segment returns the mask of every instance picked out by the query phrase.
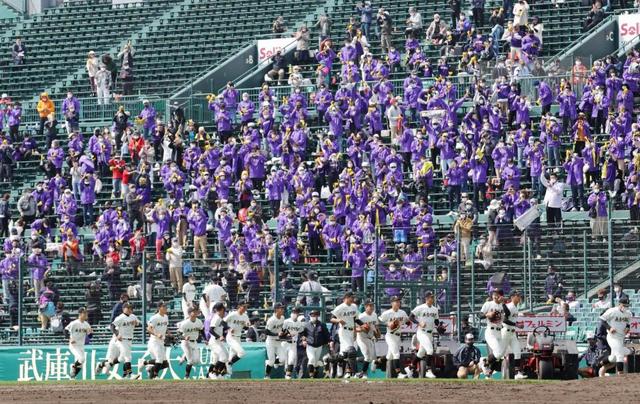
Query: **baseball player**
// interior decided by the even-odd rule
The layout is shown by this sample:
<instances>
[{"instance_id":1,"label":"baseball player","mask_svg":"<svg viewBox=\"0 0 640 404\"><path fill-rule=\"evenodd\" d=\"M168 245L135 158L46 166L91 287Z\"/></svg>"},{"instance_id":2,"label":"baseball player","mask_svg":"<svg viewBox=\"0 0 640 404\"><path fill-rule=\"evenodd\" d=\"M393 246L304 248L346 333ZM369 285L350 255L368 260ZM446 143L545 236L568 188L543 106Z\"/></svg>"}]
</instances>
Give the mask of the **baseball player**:
<instances>
[{"instance_id":1,"label":"baseball player","mask_svg":"<svg viewBox=\"0 0 640 404\"><path fill-rule=\"evenodd\" d=\"M98 364L97 371L108 372L111 367L117 363L123 362L123 378L129 377L132 379L136 379L140 378L140 374L132 374L131 358L132 360L131 348L135 327L141 324L136 316L132 313L132 305L128 302L123 304L122 309L122 313L114 319L110 326L113 335L112 340L115 339L113 350L109 348L106 360Z\"/></svg>"},{"instance_id":2,"label":"baseball player","mask_svg":"<svg viewBox=\"0 0 640 404\"><path fill-rule=\"evenodd\" d=\"M286 336L283 331L284 319L284 306L280 303L276 303L274 307L274 313L267 321L265 329L266 339L265 343L267 354L267 358L265 370L265 379L270 379L270 375L273 368L276 364L276 357L282 362L284 355L282 351L282 341Z\"/></svg>"},{"instance_id":3,"label":"baseball player","mask_svg":"<svg viewBox=\"0 0 640 404\"><path fill-rule=\"evenodd\" d=\"M498 362L502 360L504 352L502 340L502 320L504 311L503 298L503 290L497 289L492 292L492 299L485 302L481 309L481 318L484 317L487 321L485 333L485 340L490 350L488 357L480 361L480 366L486 376L490 377L495 369L498 367Z\"/></svg>"},{"instance_id":4,"label":"baseball player","mask_svg":"<svg viewBox=\"0 0 640 404\"><path fill-rule=\"evenodd\" d=\"M227 374L231 375L232 371L232 366L245 355L245 351L241 345L241 337L243 330L248 328L250 325L250 321L247 312L247 303L242 300L238 302L237 310L230 312L224 319L224 321L228 327L226 335L226 340L229 350L230 358L227 365Z\"/></svg>"},{"instance_id":5,"label":"baseball player","mask_svg":"<svg viewBox=\"0 0 640 404\"><path fill-rule=\"evenodd\" d=\"M504 355L513 354L515 362L514 368L516 373L514 378L518 380L528 378L522 371L521 354L521 349L516 332L516 327L518 312L518 306L521 301L521 294L517 291L513 291L510 296L511 298L508 303L503 303L503 310L504 314L503 321L503 327L501 332L502 340L502 345L504 348Z\"/></svg>"},{"instance_id":6,"label":"baseball player","mask_svg":"<svg viewBox=\"0 0 640 404\"><path fill-rule=\"evenodd\" d=\"M313 309L309 315L309 320L305 325L303 332L301 333L302 343L305 348L308 361L308 372L310 378L317 378L321 377L319 369L322 369L323 365L322 355L324 347L329 343L330 335L326 326L319 318L320 314L319 310Z\"/></svg>"},{"instance_id":7,"label":"baseball player","mask_svg":"<svg viewBox=\"0 0 640 404\"><path fill-rule=\"evenodd\" d=\"M161 300L158 304L157 312L150 318L147 324L147 331L150 336L147 347L151 357L148 361L140 359L139 363L139 367L146 366L150 379L156 378L159 374L161 370L167 368L169 365L166 357L165 338L167 335L167 330L169 323L168 314L168 306Z\"/></svg>"},{"instance_id":8,"label":"baseball player","mask_svg":"<svg viewBox=\"0 0 640 404\"><path fill-rule=\"evenodd\" d=\"M188 278L188 282L183 285L182 290L182 295L181 304L184 317L186 319L190 317L189 308L194 307L194 301L196 296L195 275L191 274Z\"/></svg>"},{"instance_id":9,"label":"baseball player","mask_svg":"<svg viewBox=\"0 0 640 404\"><path fill-rule=\"evenodd\" d=\"M603 360L603 367L610 363L615 362L617 374L619 375L623 374L624 368L624 359L628 352L627 348L624 345L624 341L625 335L629 333L630 329L631 311L628 309L629 301L627 297L620 298L616 307L609 308L600 316L600 320L602 320L607 331L606 339L611 350L609 357Z\"/></svg>"},{"instance_id":10,"label":"baseball player","mask_svg":"<svg viewBox=\"0 0 640 404\"><path fill-rule=\"evenodd\" d=\"M185 379L189 379L193 366L200 363L200 357L198 345L198 339L203 337L204 327L203 322L198 318L199 312L198 307L190 307L188 310L188 318L178 323L177 326L178 331L182 336L182 340L180 344L184 355L179 358L179 363L181 364L186 360L187 364L186 366Z\"/></svg>"},{"instance_id":11,"label":"baseball player","mask_svg":"<svg viewBox=\"0 0 640 404\"><path fill-rule=\"evenodd\" d=\"M87 321L88 315L85 308L80 308L78 312L78 318L68 324L65 328L65 333L69 339L69 351L74 355L74 362L72 365L70 374L71 378L75 378L80 371L85 361L85 338L93 332L91 327Z\"/></svg>"},{"instance_id":12,"label":"baseball player","mask_svg":"<svg viewBox=\"0 0 640 404\"><path fill-rule=\"evenodd\" d=\"M339 355L342 363L348 364L343 371L344 378L348 378L356 374L356 363L357 353L355 345L355 324L358 313L358 307L353 303L354 297L353 292L346 292L343 298L343 303L337 306L331 313L332 314L331 323L339 325L338 334L340 344Z\"/></svg>"},{"instance_id":13,"label":"baseball player","mask_svg":"<svg viewBox=\"0 0 640 404\"><path fill-rule=\"evenodd\" d=\"M393 296L391 299L391 308L383 312L379 317L379 321L385 324L387 328L385 336L385 340L387 344L388 350L386 357L390 361L392 377L402 378L406 378L407 376L402 368L400 361L401 326L409 322L409 318L404 310L400 309L401 303L401 299L397 296Z\"/></svg>"},{"instance_id":14,"label":"baseball player","mask_svg":"<svg viewBox=\"0 0 640 404\"><path fill-rule=\"evenodd\" d=\"M434 344L433 333L437 332L436 328L439 324L439 311L434 302L434 297L432 292L425 293L425 303L416 307L411 311L410 320L414 323L418 325L416 336L419 343L419 348L416 355L421 363L421 367L420 376L423 374L422 368L426 369L425 377L430 378L436 378L431 369L433 360Z\"/></svg>"},{"instance_id":15,"label":"baseball player","mask_svg":"<svg viewBox=\"0 0 640 404\"><path fill-rule=\"evenodd\" d=\"M356 328L357 335L356 338L356 342L363 356L363 366L361 371L358 375L359 378L367 379L368 370L371 365L371 371L375 371L375 361L376 357L375 348L375 340L380 337L380 333L378 327L377 328L378 317L375 311L373 300L366 300L364 304L365 306L365 311L359 314L358 318L359 324Z\"/></svg>"},{"instance_id":16,"label":"baseball player","mask_svg":"<svg viewBox=\"0 0 640 404\"><path fill-rule=\"evenodd\" d=\"M285 379L289 380L292 379L294 368L297 362L297 348L298 337L305 327L304 321L302 316L300 316L301 310L298 308L294 308L291 313L290 318L284 320L283 327L283 331L286 336L286 340L281 343L286 364Z\"/></svg>"},{"instance_id":17,"label":"baseball player","mask_svg":"<svg viewBox=\"0 0 640 404\"><path fill-rule=\"evenodd\" d=\"M210 283L205 286L199 303L200 310L206 319L213 315L212 307L217 303L224 303L227 298L227 293L224 288L220 285L220 281L218 278L214 278L211 283Z\"/></svg>"},{"instance_id":18,"label":"baseball player","mask_svg":"<svg viewBox=\"0 0 640 404\"><path fill-rule=\"evenodd\" d=\"M225 312L225 307L223 303L219 302L214 304L212 312L212 315L209 320L209 338L208 343L211 353L211 360L208 375L210 379L222 379L226 373L226 364L228 356L228 352L223 342L225 340L224 335L224 330L227 324L224 322Z\"/></svg>"}]
</instances>

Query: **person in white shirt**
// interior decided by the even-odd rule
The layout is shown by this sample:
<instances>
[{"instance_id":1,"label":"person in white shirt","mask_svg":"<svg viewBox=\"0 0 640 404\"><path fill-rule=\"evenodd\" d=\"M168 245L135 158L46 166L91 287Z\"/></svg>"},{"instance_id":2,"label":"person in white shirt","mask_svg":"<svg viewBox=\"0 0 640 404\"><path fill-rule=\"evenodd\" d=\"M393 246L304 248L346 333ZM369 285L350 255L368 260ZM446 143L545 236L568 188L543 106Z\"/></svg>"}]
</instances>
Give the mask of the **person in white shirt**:
<instances>
[{"instance_id":1,"label":"person in white shirt","mask_svg":"<svg viewBox=\"0 0 640 404\"><path fill-rule=\"evenodd\" d=\"M343 298L343 303L337 306L331 313L332 314L331 323L339 325L338 333L340 349L339 354L344 367L343 374L345 378L349 378L351 375L356 373L356 363L357 353L355 345L355 323L358 313L358 307L353 303L354 297L353 292L346 292Z\"/></svg>"},{"instance_id":2,"label":"person in white shirt","mask_svg":"<svg viewBox=\"0 0 640 404\"><path fill-rule=\"evenodd\" d=\"M196 295L195 277L194 273L188 276L188 282L183 285L182 290L182 298L181 303L183 314L185 319L189 317L189 309L194 307L194 303Z\"/></svg>"},{"instance_id":3,"label":"person in white shirt","mask_svg":"<svg viewBox=\"0 0 640 404\"><path fill-rule=\"evenodd\" d=\"M551 173L548 181L545 176L545 168L543 165L540 177L540 182L546 189L544 200L544 204L546 207L546 220L549 225L557 227L561 226L562 222L562 201L565 189L570 189L570 186L563 182L559 182L556 174Z\"/></svg>"},{"instance_id":4,"label":"person in white shirt","mask_svg":"<svg viewBox=\"0 0 640 404\"><path fill-rule=\"evenodd\" d=\"M224 330L225 326L224 319L226 310L224 304L219 301L212 306L212 315L209 324L209 336L208 345L210 349L210 355L211 359L208 374L209 379L222 379L226 373L226 364L228 356L227 350L223 343L224 339Z\"/></svg>"},{"instance_id":5,"label":"person in white shirt","mask_svg":"<svg viewBox=\"0 0 640 404\"><path fill-rule=\"evenodd\" d=\"M199 313L198 307L190 307L188 310L188 318L178 323L177 327L178 331L183 337L180 344L184 355L179 358L179 363L181 364L186 360L187 364L185 374L185 379L189 379L193 366L200 363L200 354L198 346L198 339L203 337L204 324L198 317Z\"/></svg>"},{"instance_id":6,"label":"person in white shirt","mask_svg":"<svg viewBox=\"0 0 640 404\"><path fill-rule=\"evenodd\" d=\"M179 293L182 291L183 283L183 259L184 251L177 238L173 238L171 247L166 251L165 257L169 265L170 280L171 284L175 291Z\"/></svg>"},{"instance_id":7,"label":"person in white shirt","mask_svg":"<svg viewBox=\"0 0 640 404\"><path fill-rule=\"evenodd\" d=\"M516 334L517 322L517 317L519 313L518 308L522 298L521 294L517 291L513 291L510 295L511 299L508 303L504 304L504 312L502 334L502 343L504 347L504 355L513 354L515 364L514 368L516 373L514 377L517 380L528 378L522 371L521 354L521 348Z\"/></svg>"},{"instance_id":8,"label":"person in white shirt","mask_svg":"<svg viewBox=\"0 0 640 404\"><path fill-rule=\"evenodd\" d=\"M166 349L164 343L167 335L169 322L168 313L168 306L161 300L158 304L157 312L150 318L147 324L147 331L150 335L148 343L148 352L150 353L151 359L147 361L141 358L139 361L139 368L146 365L150 380L156 378L163 369L168 368L169 364L166 357Z\"/></svg>"},{"instance_id":9,"label":"person in white shirt","mask_svg":"<svg viewBox=\"0 0 640 404\"><path fill-rule=\"evenodd\" d=\"M492 292L492 298L484 303L481 309L481 317L486 319L485 339L491 353L479 363L480 367L488 378L491 376L494 370L498 369L499 362L503 359L504 349L502 341L502 322L504 314L503 293L502 289L497 289Z\"/></svg>"},{"instance_id":10,"label":"person in white shirt","mask_svg":"<svg viewBox=\"0 0 640 404\"><path fill-rule=\"evenodd\" d=\"M298 336L305 328L304 317L300 316L301 310L297 307L292 309L290 317L283 322L283 330L286 340L282 342L282 346L286 360L285 359L286 365L285 379L289 380L292 379L294 368L297 362Z\"/></svg>"},{"instance_id":11,"label":"person in white shirt","mask_svg":"<svg viewBox=\"0 0 640 404\"><path fill-rule=\"evenodd\" d=\"M131 361L132 357L131 350L135 327L139 325L140 323L136 316L132 313L132 305L127 302L122 305L122 313L114 319L110 326L113 337L116 341L114 350L108 353L106 360L99 363L96 371L108 372L111 367L117 363L123 363L123 378L127 378L136 379L140 378L140 374L132 375L132 370Z\"/></svg>"},{"instance_id":12,"label":"person in white shirt","mask_svg":"<svg viewBox=\"0 0 640 404\"><path fill-rule=\"evenodd\" d=\"M437 331L437 327L439 324L439 311L434 302L434 297L432 292L427 292L425 296L425 303L414 308L411 312L410 317L411 321L418 325L416 336L419 343L419 349L416 356L421 362L421 369L420 373L422 378L423 370L426 370L425 377L430 378L436 378L431 369L433 360L434 344L433 333Z\"/></svg>"},{"instance_id":13,"label":"person in white shirt","mask_svg":"<svg viewBox=\"0 0 640 404\"><path fill-rule=\"evenodd\" d=\"M375 311L375 307L372 300L366 300L364 303L364 312L358 314L356 342L363 356L362 369L358 375L359 379L366 379L370 366L373 373L376 369L376 347L375 340L380 337L380 332L378 329L378 316Z\"/></svg>"},{"instance_id":14,"label":"person in white shirt","mask_svg":"<svg viewBox=\"0 0 640 404\"><path fill-rule=\"evenodd\" d=\"M212 307L217 303L224 303L227 298L227 293L224 288L220 285L220 281L218 278L214 278L211 283L207 284L204 288L199 304L200 306L200 310L205 318L211 317L212 313Z\"/></svg>"},{"instance_id":15,"label":"person in white shirt","mask_svg":"<svg viewBox=\"0 0 640 404\"><path fill-rule=\"evenodd\" d=\"M276 356L282 364L284 358L284 354L281 343L285 337L285 333L283 333L284 318L284 306L280 303L276 303L274 306L274 313L267 321L265 328L266 339L265 343L267 354L267 358L265 370L265 379L270 379L271 372L276 363Z\"/></svg>"},{"instance_id":16,"label":"person in white shirt","mask_svg":"<svg viewBox=\"0 0 640 404\"><path fill-rule=\"evenodd\" d=\"M597 300L593 303L592 304L592 308L595 309L602 311L611 308L611 303L610 299L607 298L607 291L604 289L600 289L597 293Z\"/></svg>"},{"instance_id":17,"label":"person in white shirt","mask_svg":"<svg viewBox=\"0 0 640 404\"><path fill-rule=\"evenodd\" d=\"M397 296L391 297L391 308L382 313L379 318L380 322L386 325L385 341L388 349L386 357L390 364L392 377L403 378L408 377L402 368L400 360L400 354L401 332L402 325L409 322L409 318L405 311L401 309L401 299Z\"/></svg>"},{"instance_id":18,"label":"person in white shirt","mask_svg":"<svg viewBox=\"0 0 640 404\"><path fill-rule=\"evenodd\" d=\"M250 326L250 322L247 312L247 303L242 300L237 303L237 309L226 316L224 320L228 328L226 336L226 341L229 347L230 358L227 367L227 372L230 376L232 372L232 365L245 356L245 351L241 345L241 338L242 332Z\"/></svg>"},{"instance_id":19,"label":"person in white shirt","mask_svg":"<svg viewBox=\"0 0 640 404\"><path fill-rule=\"evenodd\" d=\"M611 349L611 355L603 361L603 369L607 364L615 362L618 376L624 374L624 360L629 351L624 345L625 336L629 333L632 314L628 308L629 304L628 298L624 297L619 300L617 306L608 309L599 317L607 331L607 335L606 339Z\"/></svg>"},{"instance_id":20,"label":"person in white shirt","mask_svg":"<svg viewBox=\"0 0 640 404\"><path fill-rule=\"evenodd\" d=\"M314 272L310 272L307 276L307 280L302 283L299 289L299 293L296 301L298 305L315 305L319 303L323 288L317 278L317 274Z\"/></svg>"},{"instance_id":21,"label":"person in white shirt","mask_svg":"<svg viewBox=\"0 0 640 404\"><path fill-rule=\"evenodd\" d=\"M69 351L74 355L74 362L72 365L70 374L71 378L75 378L82 368L82 366L85 362L85 340L87 336L93 333L92 329L89 323L87 322L88 314L85 308L80 308L78 312L78 318L68 324L65 328L65 332L69 339Z\"/></svg>"}]
</instances>

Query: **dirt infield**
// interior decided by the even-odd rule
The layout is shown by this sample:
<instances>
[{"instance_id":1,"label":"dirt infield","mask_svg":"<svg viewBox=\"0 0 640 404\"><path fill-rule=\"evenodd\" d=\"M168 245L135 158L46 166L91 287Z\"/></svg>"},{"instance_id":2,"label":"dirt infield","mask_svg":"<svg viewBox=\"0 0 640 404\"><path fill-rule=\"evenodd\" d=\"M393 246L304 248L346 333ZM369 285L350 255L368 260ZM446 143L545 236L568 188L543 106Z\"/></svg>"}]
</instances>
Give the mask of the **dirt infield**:
<instances>
[{"instance_id":1,"label":"dirt infield","mask_svg":"<svg viewBox=\"0 0 640 404\"><path fill-rule=\"evenodd\" d=\"M639 403L640 375L627 376L575 381L524 382L476 381L465 382L412 380L402 381L354 381L350 382L332 381L229 381L155 382L151 381L127 382L88 382L0 384L0 403L30 402L47 403L114 403L118 404L141 403L242 403L246 404L303 402L332 403L407 403L411 402L468 403L497 401L504 403L588 403L592 402L627 403Z\"/></svg>"}]
</instances>

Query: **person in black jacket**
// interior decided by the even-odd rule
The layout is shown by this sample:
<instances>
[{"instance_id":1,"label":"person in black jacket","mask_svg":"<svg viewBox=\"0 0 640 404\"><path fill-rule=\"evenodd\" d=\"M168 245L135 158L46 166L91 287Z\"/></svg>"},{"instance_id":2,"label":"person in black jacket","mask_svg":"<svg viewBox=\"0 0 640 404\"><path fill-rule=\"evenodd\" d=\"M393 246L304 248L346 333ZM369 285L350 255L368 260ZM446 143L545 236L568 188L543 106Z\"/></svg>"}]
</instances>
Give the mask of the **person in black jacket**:
<instances>
[{"instance_id":1,"label":"person in black jacket","mask_svg":"<svg viewBox=\"0 0 640 404\"><path fill-rule=\"evenodd\" d=\"M309 321L305 324L305 328L301 334L302 339L302 343L306 350L308 361L308 372L310 378L320 378L320 370L324 364L322 359L324 347L329 343L330 337L329 332L325 324L319 319L320 313L318 310L312 310L309 315Z\"/></svg>"},{"instance_id":2,"label":"person in black jacket","mask_svg":"<svg viewBox=\"0 0 640 404\"><path fill-rule=\"evenodd\" d=\"M469 333L465 335L465 344L460 346L454 355L454 365L458 368L457 373L457 377L460 379L466 379L470 373L473 374L474 379L478 378L481 371L478 365L481 358L481 354L478 348L474 346L475 339L473 334Z\"/></svg>"},{"instance_id":3,"label":"person in black jacket","mask_svg":"<svg viewBox=\"0 0 640 404\"><path fill-rule=\"evenodd\" d=\"M13 166L14 162L13 155L14 149L7 143L3 142L0 146L0 182L13 182Z\"/></svg>"},{"instance_id":4,"label":"person in black jacket","mask_svg":"<svg viewBox=\"0 0 640 404\"><path fill-rule=\"evenodd\" d=\"M10 200L10 193L5 193L0 201L0 237L9 237L9 223L11 216L9 198Z\"/></svg>"}]
</instances>

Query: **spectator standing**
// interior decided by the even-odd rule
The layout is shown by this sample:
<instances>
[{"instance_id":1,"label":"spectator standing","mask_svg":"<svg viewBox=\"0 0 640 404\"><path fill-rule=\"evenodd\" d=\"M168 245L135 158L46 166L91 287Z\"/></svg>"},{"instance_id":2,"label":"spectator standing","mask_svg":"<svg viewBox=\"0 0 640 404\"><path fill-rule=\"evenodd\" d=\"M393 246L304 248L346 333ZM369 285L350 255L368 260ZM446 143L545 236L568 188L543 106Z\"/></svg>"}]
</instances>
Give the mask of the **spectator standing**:
<instances>
[{"instance_id":1,"label":"spectator standing","mask_svg":"<svg viewBox=\"0 0 640 404\"><path fill-rule=\"evenodd\" d=\"M309 61L310 37L310 33L306 25L302 25L296 33L296 50L295 54L296 62L301 65L306 65Z\"/></svg>"},{"instance_id":2,"label":"spectator standing","mask_svg":"<svg viewBox=\"0 0 640 404\"><path fill-rule=\"evenodd\" d=\"M451 21L451 27L455 27L459 19L461 11L461 0L448 0L448 4L450 9Z\"/></svg>"},{"instance_id":3,"label":"spectator standing","mask_svg":"<svg viewBox=\"0 0 640 404\"><path fill-rule=\"evenodd\" d=\"M554 265L549 265L547 274L544 285L547 299L547 304L551 304L555 302L555 298L562 295L563 289L563 281L561 275L557 273Z\"/></svg>"},{"instance_id":4,"label":"spectator standing","mask_svg":"<svg viewBox=\"0 0 640 404\"><path fill-rule=\"evenodd\" d=\"M112 85L112 77L111 73L107 69L105 64L101 64L99 70L96 74L95 78L96 86L97 101L98 105L108 105L110 101L111 94L110 93Z\"/></svg>"},{"instance_id":5,"label":"spectator standing","mask_svg":"<svg viewBox=\"0 0 640 404\"><path fill-rule=\"evenodd\" d=\"M40 122L39 120L38 135L43 136L45 124L49 116L55 112L55 108L54 104L46 92L42 92L36 108L39 116Z\"/></svg>"},{"instance_id":6,"label":"spectator standing","mask_svg":"<svg viewBox=\"0 0 640 404\"><path fill-rule=\"evenodd\" d=\"M5 141L0 146L0 182L13 182L13 175L14 155L15 151L11 145Z\"/></svg>"},{"instance_id":7,"label":"spectator standing","mask_svg":"<svg viewBox=\"0 0 640 404\"><path fill-rule=\"evenodd\" d=\"M562 200L565 189L570 188L567 184L558 181L557 175L553 173L550 174L549 180L546 179L543 166L543 170L540 176L540 181L546 189L543 203L546 207L546 216L548 224L556 228L562 226Z\"/></svg>"},{"instance_id":8,"label":"spectator standing","mask_svg":"<svg viewBox=\"0 0 640 404\"><path fill-rule=\"evenodd\" d=\"M281 38L283 33L285 33L287 30L283 16L278 16L274 21L272 25L272 32L276 35L273 35L277 38Z\"/></svg>"},{"instance_id":9,"label":"spectator standing","mask_svg":"<svg viewBox=\"0 0 640 404\"><path fill-rule=\"evenodd\" d=\"M381 52L385 53L389 52L391 48L393 48L392 42L393 26L392 19L389 13L382 8L378 12L376 19L380 30Z\"/></svg>"},{"instance_id":10,"label":"spectator standing","mask_svg":"<svg viewBox=\"0 0 640 404\"><path fill-rule=\"evenodd\" d=\"M89 51L85 67L87 71L90 85L92 90L90 95L95 97L97 89L96 82L95 78L99 70L99 61L94 51Z\"/></svg>"},{"instance_id":11,"label":"spectator standing","mask_svg":"<svg viewBox=\"0 0 640 404\"><path fill-rule=\"evenodd\" d=\"M530 7L526 0L519 0L513 7L513 23L514 27L526 26L528 23L529 11Z\"/></svg>"},{"instance_id":12,"label":"spectator standing","mask_svg":"<svg viewBox=\"0 0 640 404\"><path fill-rule=\"evenodd\" d=\"M0 201L0 237L9 237L9 222L11 218L10 202L9 201L10 197L10 193L5 193Z\"/></svg>"},{"instance_id":13,"label":"spectator standing","mask_svg":"<svg viewBox=\"0 0 640 404\"><path fill-rule=\"evenodd\" d=\"M608 209L608 199L605 191L601 191L599 183L593 183L592 192L589 196L587 202L589 209L590 224L592 232L591 238L594 240L601 237L606 242Z\"/></svg>"},{"instance_id":14,"label":"spectator standing","mask_svg":"<svg viewBox=\"0 0 640 404\"><path fill-rule=\"evenodd\" d=\"M320 14L319 18L314 27L317 27L319 30L319 47L322 42L327 39L331 37L331 21L328 15L324 14Z\"/></svg>"},{"instance_id":15,"label":"spectator standing","mask_svg":"<svg viewBox=\"0 0 640 404\"><path fill-rule=\"evenodd\" d=\"M172 245L166 252L165 257L168 263L171 284L176 293L181 293L183 285L183 275L182 271L183 265L183 259L184 251L177 238L171 240Z\"/></svg>"},{"instance_id":16,"label":"spectator standing","mask_svg":"<svg viewBox=\"0 0 640 404\"><path fill-rule=\"evenodd\" d=\"M478 29L484 26L484 18L485 4L485 0L472 0L472 10L474 26Z\"/></svg>"},{"instance_id":17,"label":"spectator standing","mask_svg":"<svg viewBox=\"0 0 640 404\"><path fill-rule=\"evenodd\" d=\"M121 68L119 73L119 77L122 81L122 87L123 95L128 95L132 94L133 84L134 79L133 72L133 56L135 55L135 51L132 45L131 41L128 41L121 51L117 55L121 62Z\"/></svg>"},{"instance_id":18,"label":"spectator standing","mask_svg":"<svg viewBox=\"0 0 640 404\"><path fill-rule=\"evenodd\" d=\"M19 199L17 203L18 210L20 214L21 218L27 225L31 223L34 219L36 214L36 201L30 189L25 189L22 195Z\"/></svg>"},{"instance_id":19,"label":"spectator standing","mask_svg":"<svg viewBox=\"0 0 640 404\"><path fill-rule=\"evenodd\" d=\"M373 10L371 6L371 1L366 1L363 3L359 2L356 6L356 10L360 13L361 17L360 21L361 23L361 29L364 35L368 38L370 38L370 27L372 22L372 18Z\"/></svg>"},{"instance_id":20,"label":"spectator standing","mask_svg":"<svg viewBox=\"0 0 640 404\"><path fill-rule=\"evenodd\" d=\"M91 282L86 293L85 293L87 313L88 313L88 320L89 324L93 325L97 325L101 321L102 317L101 306L101 297L100 282Z\"/></svg>"},{"instance_id":21,"label":"spectator standing","mask_svg":"<svg viewBox=\"0 0 640 404\"><path fill-rule=\"evenodd\" d=\"M17 37L14 44L12 47L12 58L15 65L23 65L25 62L25 57L27 52L27 48L22 42L21 37Z\"/></svg>"}]
</instances>

